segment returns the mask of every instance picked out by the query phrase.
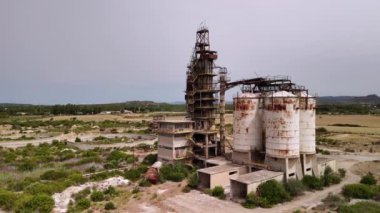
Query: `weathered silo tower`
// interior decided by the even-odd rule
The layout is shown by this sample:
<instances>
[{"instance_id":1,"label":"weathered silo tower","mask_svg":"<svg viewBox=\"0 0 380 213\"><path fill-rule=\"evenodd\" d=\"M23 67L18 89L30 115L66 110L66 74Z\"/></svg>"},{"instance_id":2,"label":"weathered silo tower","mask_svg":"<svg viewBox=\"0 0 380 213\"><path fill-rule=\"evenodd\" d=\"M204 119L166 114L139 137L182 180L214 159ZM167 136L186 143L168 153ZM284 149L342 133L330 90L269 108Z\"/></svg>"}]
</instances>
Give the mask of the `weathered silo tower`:
<instances>
[{"instance_id":1,"label":"weathered silo tower","mask_svg":"<svg viewBox=\"0 0 380 213\"><path fill-rule=\"evenodd\" d=\"M300 152L303 171L304 175L312 175L313 165L315 165L316 158L315 154L316 152L316 134L315 130L316 118L316 99L310 95L305 91L301 91L303 92L298 93L299 98L300 120Z\"/></svg>"},{"instance_id":2,"label":"weathered silo tower","mask_svg":"<svg viewBox=\"0 0 380 213\"><path fill-rule=\"evenodd\" d=\"M299 177L300 179L302 176L302 170L299 157L300 157L299 118L299 100L297 96L285 91L268 93L264 100L265 109L264 112L265 140L265 144L266 152L265 161L273 170L284 171L286 179Z\"/></svg>"},{"instance_id":3,"label":"weathered silo tower","mask_svg":"<svg viewBox=\"0 0 380 213\"><path fill-rule=\"evenodd\" d=\"M234 142L233 146L232 161L236 163L241 163L262 162L262 155L264 150L263 146L262 133L262 101L261 97L259 93L243 93L234 98L234 103L233 138Z\"/></svg>"}]
</instances>

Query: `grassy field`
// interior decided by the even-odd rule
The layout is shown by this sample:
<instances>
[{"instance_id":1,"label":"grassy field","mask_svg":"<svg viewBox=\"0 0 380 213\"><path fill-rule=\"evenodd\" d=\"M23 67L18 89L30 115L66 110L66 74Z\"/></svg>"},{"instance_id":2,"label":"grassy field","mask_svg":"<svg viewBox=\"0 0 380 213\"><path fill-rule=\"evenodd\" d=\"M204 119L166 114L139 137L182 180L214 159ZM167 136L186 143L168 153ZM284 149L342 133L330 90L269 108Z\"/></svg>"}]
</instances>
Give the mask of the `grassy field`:
<instances>
[{"instance_id":1,"label":"grassy field","mask_svg":"<svg viewBox=\"0 0 380 213\"><path fill-rule=\"evenodd\" d=\"M354 133L361 134L359 133L368 134L376 134L380 135L380 116L362 115L318 115L317 118L316 123L318 127L324 127L328 130L333 132L348 133ZM360 125L360 127L338 126L332 126L335 124L343 124Z\"/></svg>"},{"instance_id":2,"label":"grassy field","mask_svg":"<svg viewBox=\"0 0 380 213\"><path fill-rule=\"evenodd\" d=\"M328 134L325 134L319 137L321 147L326 148L332 148L352 152L380 152L380 116L362 115L318 115L317 117L316 124L318 128L325 128L328 132Z\"/></svg>"}]
</instances>

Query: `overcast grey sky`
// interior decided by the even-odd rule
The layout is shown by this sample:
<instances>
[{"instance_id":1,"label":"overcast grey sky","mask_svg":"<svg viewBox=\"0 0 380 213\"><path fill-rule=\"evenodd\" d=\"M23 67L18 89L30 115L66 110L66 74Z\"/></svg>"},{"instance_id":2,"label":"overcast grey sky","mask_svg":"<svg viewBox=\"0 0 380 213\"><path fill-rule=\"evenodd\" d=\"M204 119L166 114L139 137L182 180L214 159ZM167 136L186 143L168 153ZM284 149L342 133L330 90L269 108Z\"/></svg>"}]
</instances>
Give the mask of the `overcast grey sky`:
<instances>
[{"instance_id":1,"label":"overcast grey sky","mask_svg":"<svg viewBox=\"0 0 380 213\"><path fill-rule=\"evenodd\" d=\"M251 77L273 75L288 75L297 83L304 85L319 95L353 95L380 94L380 0L320 0L316 1L294 0L201 1L155 0L147 1L105 0L0 0L0 102L35 103L33 104L118 102L130 100L183 101L186 66L189 60L195 40L195 32L202 21L210 28L211 48L219 52L219 58L215 63L227 67L233 80ZM229 97L236 92L231 90Z\"/></svg>"}]
</instances>

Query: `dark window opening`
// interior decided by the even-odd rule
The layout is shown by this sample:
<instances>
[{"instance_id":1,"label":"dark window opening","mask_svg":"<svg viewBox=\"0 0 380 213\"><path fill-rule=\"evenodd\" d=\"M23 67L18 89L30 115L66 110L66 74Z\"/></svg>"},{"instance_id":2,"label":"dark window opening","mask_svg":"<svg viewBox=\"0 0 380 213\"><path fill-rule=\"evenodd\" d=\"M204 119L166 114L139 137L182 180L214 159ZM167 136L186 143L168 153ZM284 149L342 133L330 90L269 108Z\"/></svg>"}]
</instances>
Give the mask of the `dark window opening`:
<instances>
[{"instance_id":1,"label":"dark window opening","mask_svg":"<svg viewBox=\"0 0 380 213\"><path fill-rule=\"evenodd\" d=\"M237 171L233 171L228 173L230 174L228 175L232 175L237 173Z\"/></svg>"}]
</instances>

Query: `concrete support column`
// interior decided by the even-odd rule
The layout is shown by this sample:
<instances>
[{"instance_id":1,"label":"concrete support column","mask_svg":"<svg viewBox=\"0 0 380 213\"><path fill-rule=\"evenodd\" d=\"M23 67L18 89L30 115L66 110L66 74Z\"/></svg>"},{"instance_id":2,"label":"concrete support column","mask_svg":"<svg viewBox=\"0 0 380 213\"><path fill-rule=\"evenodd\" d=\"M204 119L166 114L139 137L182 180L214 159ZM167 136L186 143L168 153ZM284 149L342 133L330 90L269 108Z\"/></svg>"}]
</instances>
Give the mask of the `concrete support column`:
<instances>
[{"instance_id":1,"label":"concrete support column","mask_svg":"<svg viewBox=\"0 0 380 213\"><path fill-rule=\"evenodd\" d=\"M209 144L208 135L206 135L205 138L205 143L206 141L205 146L205 154L207 160L209 157Z\"/></svg>"},{"instance_id":2,"label":"concrete support column","mask_svg":"<svg viewBox=\"0 0 380 213\"><path fill-rule=\"evenodd\" d=\"M285 177L286 183L288 181L289 171L289 159L287 158L285 158Z\"/></svg>"}]
</instances>

